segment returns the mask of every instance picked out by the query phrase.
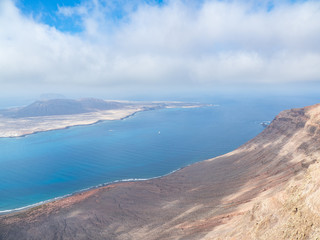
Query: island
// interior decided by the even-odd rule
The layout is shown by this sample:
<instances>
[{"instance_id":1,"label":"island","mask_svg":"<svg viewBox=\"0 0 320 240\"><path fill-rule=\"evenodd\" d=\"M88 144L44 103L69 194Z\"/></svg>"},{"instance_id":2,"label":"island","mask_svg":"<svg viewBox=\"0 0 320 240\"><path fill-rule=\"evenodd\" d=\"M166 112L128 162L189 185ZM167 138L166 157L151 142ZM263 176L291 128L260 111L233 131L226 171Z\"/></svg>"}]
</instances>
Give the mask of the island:
<instances>
[{"instance_id":1,"label":"island","mask_svg":"<svg viewBox=\"0 0 320 240\"><path fill-rule=\"evenodd\" d=\"M149 239L247 239L316 239L320 234L320 161L320 104L303 108L283 111L256 137L230 153L191 165L164 177L136 182L123 182L109 185L94 189L23 211L0 216L0 239L12 240L21 239Z\"/></svg>"},{"instance_id":2,"label":"island","mask_svg":"<svg viewBox=\"0 0 320 240\"><path fill-rule=\"evenodd\" d=\"M39 132L66 128L79 125L87 125L96 123L100 121L111 120L118 120L126 118L138 112L166 108L185 108L205 106L204 104L200 104L177 102L144 102L105 100L93 98L85 98L83 99L61 99L39 100L27 106L0 110L0 137L16 137L23 136Z\"/></svg>"}]
</instances>

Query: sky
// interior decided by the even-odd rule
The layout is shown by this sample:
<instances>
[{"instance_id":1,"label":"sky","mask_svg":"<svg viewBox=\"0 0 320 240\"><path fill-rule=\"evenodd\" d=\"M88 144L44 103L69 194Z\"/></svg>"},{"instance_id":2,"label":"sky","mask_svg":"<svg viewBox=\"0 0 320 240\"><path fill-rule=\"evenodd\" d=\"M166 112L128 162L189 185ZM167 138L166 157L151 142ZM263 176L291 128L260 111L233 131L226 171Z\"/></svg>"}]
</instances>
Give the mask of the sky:
<instances>
[{"instance_id":1,"label":"sky","mask_svg":"<svg viewBox=\"0 0 320 240\"><path fill-rule=\"evenodd\" d=\"M101 92L116 89L126 91L137 91L147 89L210 89L254 86L275 89L280 86L284 89L293 85L301 88L320 85L320 1L252 0L174 0L52 0L48 1L32 0L0 0L0 94L21 94L32 91L39 93L76 91Z\"/></svg>"}]
</instances>

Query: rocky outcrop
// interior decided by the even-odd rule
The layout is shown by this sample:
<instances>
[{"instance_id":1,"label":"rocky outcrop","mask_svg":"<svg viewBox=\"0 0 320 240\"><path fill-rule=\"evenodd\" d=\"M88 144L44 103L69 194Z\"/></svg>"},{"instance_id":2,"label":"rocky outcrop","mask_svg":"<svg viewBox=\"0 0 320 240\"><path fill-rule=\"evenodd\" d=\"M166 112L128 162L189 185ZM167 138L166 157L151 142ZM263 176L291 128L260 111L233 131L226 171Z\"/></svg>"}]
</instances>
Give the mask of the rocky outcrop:
<instances>
[{"instance_id":1,"label":"rocky outcrop","mask_svg":"<svg viewBox=\"0 0 320 240\"><path fill-rule=\"evenodd\" d=\"M318 239L320 226L319 216L320 204L319 198L320 172L319 158L320 150L320 104L309 107L285 111L279 114L267 128L255 138L234 151L219 157L194 164L162 178L139 182L120 183L93 190L22 212L0 217L0 239L151 239Z\"/></svg>"}]
</instances>

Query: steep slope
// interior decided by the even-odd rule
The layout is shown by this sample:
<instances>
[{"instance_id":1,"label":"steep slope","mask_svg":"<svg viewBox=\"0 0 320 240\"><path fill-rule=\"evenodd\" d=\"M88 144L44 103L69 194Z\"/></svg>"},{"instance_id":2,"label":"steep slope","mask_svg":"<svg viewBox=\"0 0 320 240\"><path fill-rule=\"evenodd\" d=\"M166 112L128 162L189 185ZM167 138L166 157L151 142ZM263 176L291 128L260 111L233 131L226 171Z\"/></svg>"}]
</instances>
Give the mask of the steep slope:
<instances>
[{"instance_id":1,"label":"steep slope","mask_svg":"<svg viewBox=\"0 0 320 240\"><path fill-rule=\"evenodd\" d=\"M310 107L285 111L279 114L269 126L258 136L234 151L225 155L195 164L162 178L139 182L120 183L93 190L22 212L0 217L0 239L311 239L318 235L319 223L317 215L320 208L319 197L320 168L318 162L320 151L320 104Z\"/></svg>"},{"instance_id":2,"label":"steep slope","mask_svg":"<svg viewBox=\"0 0 320 240\"><path fill-rule=\"evenodd\" d=\"M301 130L294 134L289 142L283 146L279 154L282 156L290 154L290 162L295 164L291 171L295 173L293 178L288 181L283 188L275 188L265 196L265 194L255 199L250 205L248 209L243 216L234 218L226 224L215 229L205 237L208 239L300 239L320 239L320 145L320 106L316 105L303 109L303 113L307 118L304 124L300 124Z\"/></svg>"}]
</instances>

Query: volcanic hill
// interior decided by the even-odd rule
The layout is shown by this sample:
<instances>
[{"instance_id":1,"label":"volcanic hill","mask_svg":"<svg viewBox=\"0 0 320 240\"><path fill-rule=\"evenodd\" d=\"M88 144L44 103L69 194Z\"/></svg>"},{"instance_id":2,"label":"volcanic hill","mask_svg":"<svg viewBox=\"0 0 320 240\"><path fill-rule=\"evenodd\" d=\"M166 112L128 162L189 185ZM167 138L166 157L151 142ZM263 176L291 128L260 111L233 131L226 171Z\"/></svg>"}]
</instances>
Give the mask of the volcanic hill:
<instances>
[{"instance_id":1,"label":"volcanic hill","mask_svg":"<svg viewBox=\"0 0 320 240\"><path fill-rule=\"evenodd\" d=\"M101 99L91 98L84 98L82 99L57 99L39 100L34 102L27 106L23 107L4 110L3 109L1 113L6 116L11 117L17 118L32 117L44 116L63 115L78 114L98 111L101 110L106 110L117 109L129 105L124 103L116 101L105 101Z\"/></svg>"}]
</instances>

